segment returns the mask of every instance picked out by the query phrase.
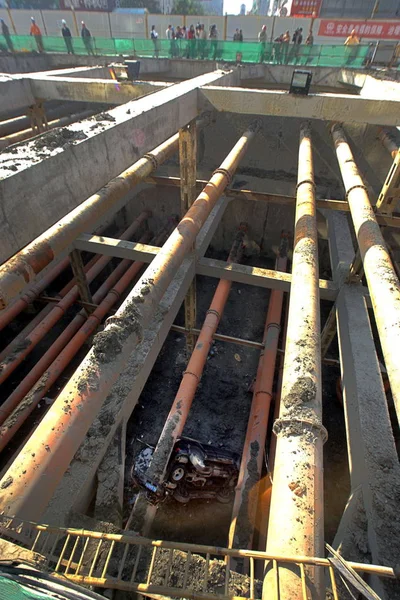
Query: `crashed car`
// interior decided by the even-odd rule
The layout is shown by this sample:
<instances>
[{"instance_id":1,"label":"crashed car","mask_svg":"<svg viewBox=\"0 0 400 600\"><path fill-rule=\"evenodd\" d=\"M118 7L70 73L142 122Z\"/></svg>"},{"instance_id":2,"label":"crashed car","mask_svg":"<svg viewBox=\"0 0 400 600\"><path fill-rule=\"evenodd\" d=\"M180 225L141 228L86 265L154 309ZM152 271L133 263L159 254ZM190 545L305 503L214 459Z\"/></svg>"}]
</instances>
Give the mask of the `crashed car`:
<instances>
[{"instance_id":1,"label":"crashed car","mask_svg":"<svg viewBox=\"0 0 400 600\"><path fill-rule=\"evenodd\" d=\"M159 502L169 496L182 503L186 503L193 499L216 499L220 502L227 503L232 499L238 477L240 464L240 456L236 453L228 451L212 445L204 444L194 439L182 437L175 443L162 484L156 487L146 478L146 473L151 461L152 451L147 447L140 453L132 470L132 476L135 483L146 490L150 501Z\"/></svg>"}]
</instances>

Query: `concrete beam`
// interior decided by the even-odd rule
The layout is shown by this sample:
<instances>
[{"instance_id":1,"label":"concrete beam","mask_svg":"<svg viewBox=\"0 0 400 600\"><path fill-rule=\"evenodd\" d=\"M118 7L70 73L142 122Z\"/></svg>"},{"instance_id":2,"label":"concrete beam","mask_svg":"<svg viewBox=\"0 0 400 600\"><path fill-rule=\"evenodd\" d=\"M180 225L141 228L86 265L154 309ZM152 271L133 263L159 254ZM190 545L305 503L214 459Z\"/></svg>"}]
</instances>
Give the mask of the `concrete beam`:
<instances>
[{"instance_id":1,"label":"concrete beam","mask_svg":"<svg viewBox=\"0 0 400 600\"><path fill-rule=\"evenodd\" d=\"M42 77L38 76L29 76L29 80L31 87L33 96L42 100L74 101L113 104L120 105L140 97L163 89L172 85L171 83L156 82L117 82L111 79L90 79L82 77L50 76Z\"/></svg>"},{"instance_id":2,"label":"concrete beam","mask_svg":"<svg viewBox=\"0 0 400 600\"><path fill-rule=\"evenodd\" d=\"M368 522L367 528L368 544L373 564L389 564L395 556L400 555L400 516L397 509L398 500L400 496L400 469L384 390L363 288L360 284L348 284L344 283L338 295L336 307L344 404L351 484L352 492L360 488ZM334 231L335 235L331 235L331 246L335 246L334 256L337 261L337 270L349 263L351 252L349 243L346 248L336 244L346 235L350 241L350 230L345 219L340 224L336 218L336 222L330 222L330 232ZM393 598L391 583L377 580L373 582L381 598Z\"/></svg>"},{"instance_id":3,"label":"concrete beam","mask_svg":"<svg viewBox=\"0 0 400 600\"><path fill-rule=\"evenodd\" d=\"M224 193L228 198L235 198L243 200L259 201L268 203L295 207L295 197L272 193L260 192L244 189L239 190L227 188ZM349 212L349 206L347 201L328 199L317 199L316 204L319 209L327 209L335 211L340 211ZM180 178L176 177L152 176L145 179L143 183L180 188ZM400 217L391 215L375 214L377 221L381 225L400 228ZM202 190L208 180L197 180L196 185L197 190Z\"/></svg>"},{"instance_id":4,"label":"concrete beam","mask_svg":"<svg viewBox=\"0 0 400 600\"><path fill-rule=\"evenodd\" d=\"M13 79L12 76L0 76L0 114L6 114L11 107L14 110L23 109L35 102L34 96L32 93L30 83L28 80L18 79Z\"/></svg>"},{"instance_id":5,"label":"concrete beam","mask_svg":"<svg viewBox=\"0 0 400 600\"><path fill-rule=\"evenodd\" d=\"M197 88L207 82L231 83L237 74L217 71L169 87L150 95L112 109L100 120L88 119L62 129L73 137L63 138L64 134L56 138L55 146L50 143L39 148L37 139L13 146L12 152L3 150L0 159L0 194L2 209L2 218L0 224L0 263L19 250L83 201L132 164L147 152L174 134L198 115ZM41 140L52 139L51 132L43 135Z\"/></svg>"},{"instance_id":6,"label":"concrete beam","mask_svg":"<svg viewBox=\"0 0 400 600\"><path fill-rule=\"evenodd\" d=\"M200 258L196 264L196 274L248 284L271 289L275 289L290 292L291 274L273 270L254 267L206 258ZM138 260L150 263L160 250L158 247L89 234L85 234L78 237L75 244L78 249L120 258L127 258L133 260ZM332 281L320 280L320 293L321 299L334 301L337 294L337 287Z\"/></svg>"},{"instance_id":7,"label":"concrete beam","mask_svg":"<svg viewBox=\"0 0 400 600\"><path fill-rule=\"evenodd\" d=\"M271 90L248 89L231 87L221 89L211 85L201 87L200 95L219 111L243 114L269 116L292 117L333 121L377 124L378 125L400 125L400 101L396 99L386 100L387 99L364 98L354 95L322 93L305 96L291 94L285 91Z\"/></svg>"}]
</instances>

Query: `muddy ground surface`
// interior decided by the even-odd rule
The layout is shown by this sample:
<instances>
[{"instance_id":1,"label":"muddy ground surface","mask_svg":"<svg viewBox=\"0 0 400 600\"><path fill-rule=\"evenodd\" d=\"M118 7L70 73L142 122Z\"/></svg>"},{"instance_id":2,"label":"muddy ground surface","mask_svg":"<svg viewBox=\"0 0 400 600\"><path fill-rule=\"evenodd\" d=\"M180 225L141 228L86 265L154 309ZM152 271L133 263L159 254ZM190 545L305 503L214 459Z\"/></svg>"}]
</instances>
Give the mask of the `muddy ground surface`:
<instances>
[{"instance_id":1,"label":"muddy ground surface","mask_svg":"<svg viewBox=\"0 0 400 600\"><path fill-rule=\"evenodd\" d=\"M184 430L184 435L241 453L244 441L251 401L250 385L255 375L259 356L258 351L241 346L215 341L213 347L213 355L208 360ZM136 490L131 485L130 473L134 460L145 444L155 447L187 364L184 336L174 333L170 333L157 360L128 426L125 501L125 519L129 516ZM336 386L339 370L333 367L323 367L323 421L330 435L324 449L325 489L325 524L326 540L332 543L349 493L349 482L343 411L336 397ZM209 500L192 500L186 505L170 499L160 505L151 534L156 538L207 544L226 545L232 505ZM269 290L234 283L218 331L217 332L261 342L269 297ZM210 278L197 277L198 328L202 323L218 282ZM253 257L245 260L246 264L269 268L273 267L272 262L261 257ZM322 309L322 323L329 312L330 303L325 303ZM210 256L220 259L227 258L220 253L210 252ZM184 318L181 310L176 321L181 326ZM337 357L337 346L332 345L331 357ZM240 356L240 362L235 359L235 354Z\"/></svg>"}]
</instances>

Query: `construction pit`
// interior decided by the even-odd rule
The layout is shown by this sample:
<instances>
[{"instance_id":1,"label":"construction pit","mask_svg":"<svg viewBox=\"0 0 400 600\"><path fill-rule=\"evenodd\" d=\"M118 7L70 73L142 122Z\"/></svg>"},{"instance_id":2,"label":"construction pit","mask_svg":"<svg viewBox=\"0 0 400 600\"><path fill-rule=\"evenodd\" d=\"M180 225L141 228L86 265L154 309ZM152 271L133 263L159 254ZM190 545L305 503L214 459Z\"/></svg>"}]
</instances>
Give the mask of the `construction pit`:
<instances>
[{"instance_id":1,"label":"construction pit","mask_svg":"<svg viewBox=\"0 0 400 600\"><path fill-rule=\"evenodd\" d=\"M110 67L111 58L48 55L1 57L0 154L0 271L1 383L0 431L1 587L14 583L64 597L120 597L134 594L156 598L279 598L283 599L400 598L400 469L399 462L400 368L397 353L400 343L399 227L400 171L400 84L385 72L348 69L309 68L313 83L307 96L291 93L292 66L216 64L208 61L142 59L140 80L119 81Z\"/></svg>"}]
</instances>

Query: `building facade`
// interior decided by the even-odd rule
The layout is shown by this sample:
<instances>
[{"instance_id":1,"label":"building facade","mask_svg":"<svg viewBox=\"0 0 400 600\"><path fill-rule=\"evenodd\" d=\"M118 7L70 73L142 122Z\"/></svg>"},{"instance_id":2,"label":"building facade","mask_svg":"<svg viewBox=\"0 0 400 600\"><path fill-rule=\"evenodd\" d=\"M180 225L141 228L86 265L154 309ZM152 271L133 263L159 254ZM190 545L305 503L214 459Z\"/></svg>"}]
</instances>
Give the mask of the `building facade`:
<instances>
[{"instance_id":1,"label":"building facade","mask_svg":"<svg viewBox=\"0 0 400 600\"><path fill-rule=\"evenodd\" d=\"M322 0L320 12L320 16L326 18L370 18L374 12L374 18L400 18L400 0L381 0L377 3L376 0Z\"/></svg>"}]
</instances>

